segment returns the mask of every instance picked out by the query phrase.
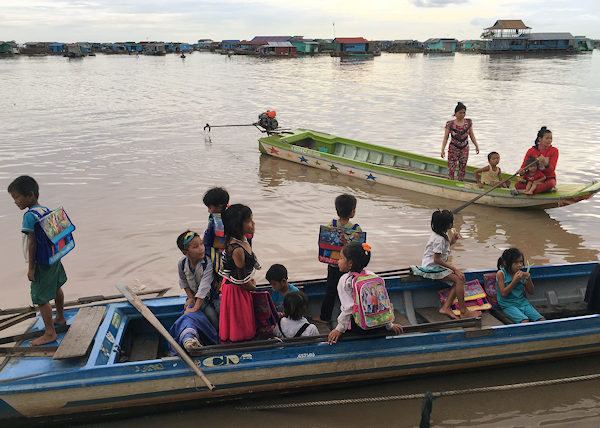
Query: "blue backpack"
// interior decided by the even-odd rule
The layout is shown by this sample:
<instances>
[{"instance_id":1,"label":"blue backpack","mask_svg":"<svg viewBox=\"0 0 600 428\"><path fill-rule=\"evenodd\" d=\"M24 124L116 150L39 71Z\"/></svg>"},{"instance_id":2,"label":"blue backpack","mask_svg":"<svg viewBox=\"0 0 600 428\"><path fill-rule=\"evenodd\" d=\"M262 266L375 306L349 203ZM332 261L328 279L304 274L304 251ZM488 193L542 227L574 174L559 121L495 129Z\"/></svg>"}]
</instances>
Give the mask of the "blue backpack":
<instances>
[{"instance_id":1,"label":"blue backpack","mask_svg":"<svg viewBox=\"0 0 600 428\"><path fill-rule=\"evenodd\" d=\"M34 226L34 234L36 243L35 258L36 262L46 265L50 265L54 264L74 248L75 245L72 233L75 229L68 216L62 207L51 211L46 208L36 207L28 210L36 216L37 220Z\"/></svg>"}]
</instances>

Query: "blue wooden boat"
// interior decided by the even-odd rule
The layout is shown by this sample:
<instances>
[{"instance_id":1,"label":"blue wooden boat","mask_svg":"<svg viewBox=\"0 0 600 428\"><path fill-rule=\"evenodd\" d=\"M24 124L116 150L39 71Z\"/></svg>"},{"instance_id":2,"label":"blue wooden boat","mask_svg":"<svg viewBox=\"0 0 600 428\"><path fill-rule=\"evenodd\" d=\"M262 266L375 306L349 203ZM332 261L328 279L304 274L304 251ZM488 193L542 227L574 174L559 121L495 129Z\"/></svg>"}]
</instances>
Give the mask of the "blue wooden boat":
<instances>
[{"instance_id":1,"label":"blue wooden boat","mask_svg":"<svg viewBox=\"0 0 600 428\"><path fill-rule=\"evenodd\" d=\"M481 319L437 321L439 303L436 292L442 283L408 276L400 270L384 275L399 320L406 325L404 334L341 341L331 346L325 342L325 336L306 338L250 342L232 345L207 346L192 355L194 361L216 387L212 392L179 357L168 356L164 344L155 331L127 301L91 306L86 311L103 314L95 329L91 328L90 350L81 355L55 359L61 348L51 344L31 350L26 340L9 349L15 356L8 357L0 367L0 419L44 418L87 415L91 412L117 412L140 408L145 411L154 411L172 403L200 403L268 392L288 392L304 388L326 387L343 383L395 378L413 375L573 356L600 352L600 315L586 315L583 297L588 277L596 263L578 263L532 267L531 273L537 290L531 301L550 321L524 324L504 324L501 317L486 313ZM144 301L167 329L181 313L184 297L163 297ZM325 292L324 279L294 283L303 286L311 301L311 311L315 313ZM70 341L69 334L82 335L77 343L82 344L86 329L73 319L85 309L75 308L65 311L70 327L66 334L61 333L59 341L63 343ZM467 280L477 279L481 282L486 271L466 272ZM34 332L43 329L42 320L36 319L30 331Z\"/></svg>"}]
</instances>

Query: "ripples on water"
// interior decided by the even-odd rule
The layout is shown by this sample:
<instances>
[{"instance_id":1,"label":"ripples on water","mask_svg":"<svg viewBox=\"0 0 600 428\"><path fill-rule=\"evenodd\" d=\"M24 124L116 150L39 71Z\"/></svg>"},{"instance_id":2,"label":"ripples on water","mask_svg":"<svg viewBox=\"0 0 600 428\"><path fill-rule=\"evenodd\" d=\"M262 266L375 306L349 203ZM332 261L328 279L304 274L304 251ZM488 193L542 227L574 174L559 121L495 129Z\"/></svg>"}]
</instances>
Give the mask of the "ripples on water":
<instances>
[{"instance_id":1,"label":"ripples on water","mask_svg":"<svg viewBox=\"0 0 600 428\"><path fill-rule=\"evenodd\" d=\"M326 57L278 60L195 53L187 57L101 56L76 61L58 57L4 59L0 61L2 132L0 143L0 184L4 189L17 174L32 174L41 184L41 202L53 207L63 203L76 225L77 250L63 260L70 278L65 290L66 297L113 293L117 282L177 287L175 264L179 256L174 238L188 227L202 232L208 215L201 199L206 189L219 184L228 189L233 201L251 205L257 225L255 249L264 267L280 261L288 266L291 280L325 275L325 267L316 261L317 226L334 216L333 198L343 192L353 193L359 198L356 219L367 232L375 252L370 268L382 270L419 262L428 235L431 212L437 208L455 208L458 203L404 190L366 184L360 180L331 174L260 155L257 146L258 132L253 128L215 128L209 135L201 129L205 125L252 123L264 109L277 109L280 126L307 128L438 157L445 123L459 100L466 104L482 151L478 157L471 151L470 164L484 166L489 150L499 151L503 171L514 172L542 124L553 130L555 145L560 149L559 182L598 180L600 129L600 54L555 56L415 55L384 55L369 61L347 61ZM518 245L533 264L595 261L599 251L600 198L574 205L549 211L513 211L470 205L455 220L464 238L452 251L453 262L464 269L493 268L502 249ZM4 238L0 252L3 280L3 307L29 303L18 233L22 216L5 192L5 203L0 206L0 232Z\"/></svg>"}]
</instances>

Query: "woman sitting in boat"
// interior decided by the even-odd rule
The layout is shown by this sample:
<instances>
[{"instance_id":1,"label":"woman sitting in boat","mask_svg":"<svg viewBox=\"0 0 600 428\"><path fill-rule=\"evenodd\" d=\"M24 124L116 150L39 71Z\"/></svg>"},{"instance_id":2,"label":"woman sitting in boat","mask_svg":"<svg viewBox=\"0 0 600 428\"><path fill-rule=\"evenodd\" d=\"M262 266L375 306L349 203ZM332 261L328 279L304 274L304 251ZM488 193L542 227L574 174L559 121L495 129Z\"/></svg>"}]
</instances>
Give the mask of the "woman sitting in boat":
<instances>
[{"instance_id":1,"label":"woman sitting in boat","mask_svg":"<svg viewBox=\"0 0 600 428\"><path fill-rule=\"evenodd\" d=\"M223 212L222 217L226 239L226 247L220 275L224 278L221 289L221 300L219 326L219 336L221 343L227 343L250 340L256 336L256 323L253 300L251 291L256 289L255 272L260 266L246 236L255 232L255 225L250 207L240 204L236 204L229 207Z\"/></svg>"},{"instance_id":2,"label":"woman sitting in boat","mask_svg":"<svg viewBox=\"0 0 600 428\"><path fill-rule=\"evenodd\" d=\"M441 157L445 158L445 149L450 136L450 144L448 150L448 174L450 180L454 180L455 170L458 161L459 170L457 178L460 181L464 181L464 179L469 152L469 137L475 146L476 152L479 155L479 148L473 131L472 120L465 117L466 113L466 107L462 102L458 102L454 112L455 119L446 122L441 153Z\"/></svg>"},{"instance_id":3,"label":"woman sitting in boat","mask_svg":"<svg viewBox=\"0 0 600 428\"><path fill-rule=\"evenodd\" d=\"M556 176L555 169L557 164L559 153L558 149L552 146L552 132L544 126L538 132L533 146L526 152L521 169L517 172L521 175L525 175L527 172L525 168L527 161L529 157L537 158L538 162L538 169L543 172L546 177L545 181L537 185L533 194L548 192L556 186ZM521 190L525 190L527 182L517 182L514 189Z\"/></svg>"}]
</instances>

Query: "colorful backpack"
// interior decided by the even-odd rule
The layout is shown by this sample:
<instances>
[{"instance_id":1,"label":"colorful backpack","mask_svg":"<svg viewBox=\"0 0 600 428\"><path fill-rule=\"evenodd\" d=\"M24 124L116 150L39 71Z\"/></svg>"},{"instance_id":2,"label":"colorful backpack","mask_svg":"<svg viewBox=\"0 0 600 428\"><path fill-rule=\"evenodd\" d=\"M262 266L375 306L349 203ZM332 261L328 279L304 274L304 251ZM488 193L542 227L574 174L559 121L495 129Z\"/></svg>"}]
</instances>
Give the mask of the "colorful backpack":
<instances>
[{"instance_id":1,"label":"colorful backpack","mask_svg":"<svg viewBox=\"0 0 600 428\"><path fill-rule=\"evenodd\" d=\"M364 330L380 327L394 321L394 316L393 307L386 289L384 280L376 274L368 273L364 270L360 273L351 273L354 277L353 282L353 293L354 297L353 314L355 323Z\"/></svg>"},{"instance_id":2,"label":"colorful backpack","mask_svg":"<svg viewBox=\"0 0 600 428\"><path fill-rule=\"evenodd\" d=\"M348 242L356 242L361 244L366 242L366 232L360 232L356 230L359 224L355 224L351 229L341 227L337 227L337 222L334 218L332 225L334 226L327 226L321 225L320 227L318 244L319 250L318 260L323 263L326 263L332 265L337 265L342 247Z\"/></svg>"},{"instance_id":3,"label":"colorful backpack","mask_svg":"<svg viewBox=\"0 0 600 428\"><path fill-rule=\"evenodd\" d=\"M56 209L52 211L41 207L29 208L29 211L37 217L34 227L34 234L36 242L35 261L41 264L50 265L55 263L74 248L75 245L72 233L75 229L68 216L62 207Z\"/></svg>"},{"instance_id":4,"label":"colorful backpack","mask_svg":"<svg viewBox=\"0 0 600 428\"><path fill-rule=\"evenodd\" d=\"M477 279L465 283L464 288L464 299L468 310L488 310L492 308L492 306L487 299L487 295ZM442 306L444 304L452 288L448 288L438 292ZM458 303L458 298L455 298L451 306L451 309L455 315L460 316L460 309Z\"/></svg>"},{"instance_id":5,"label":"colorful backpack","mask_svg":"<svg viewBox=\"0 0 600 428\"><path fill-rule=\"evenodd\" d=\"M279 319L276 308L269 292L267 291L251 291L251 294L253 302L256 325L256 334L260 337L267 337L272 336L275 325L277 325Z\"/></svg>"},{"instance_id":6,"label":"colorful backpack","mask_svg":"<svg viewBox=\"0 0 600 428\"><path fill-rule=\"evenodd\" d=\"M212 219L214 226L214 236L213 247L219 249L225 249L225 239L224 226L222 221L221 214L216 214L211 214Z\"/></svg>"},{"instance_id":7,"label":"colorful backpack","mask_svg":"<svg viewBox=\"0 0 600 428\"><path fill-rule=\"evenodd\" d=\"M492 307L496 308L498 307L497 294L497 287L496 272L491 272L493 273L488 273L484 274L484 289L488 300L492 306Z\"/></svg>"}]
</instances>

